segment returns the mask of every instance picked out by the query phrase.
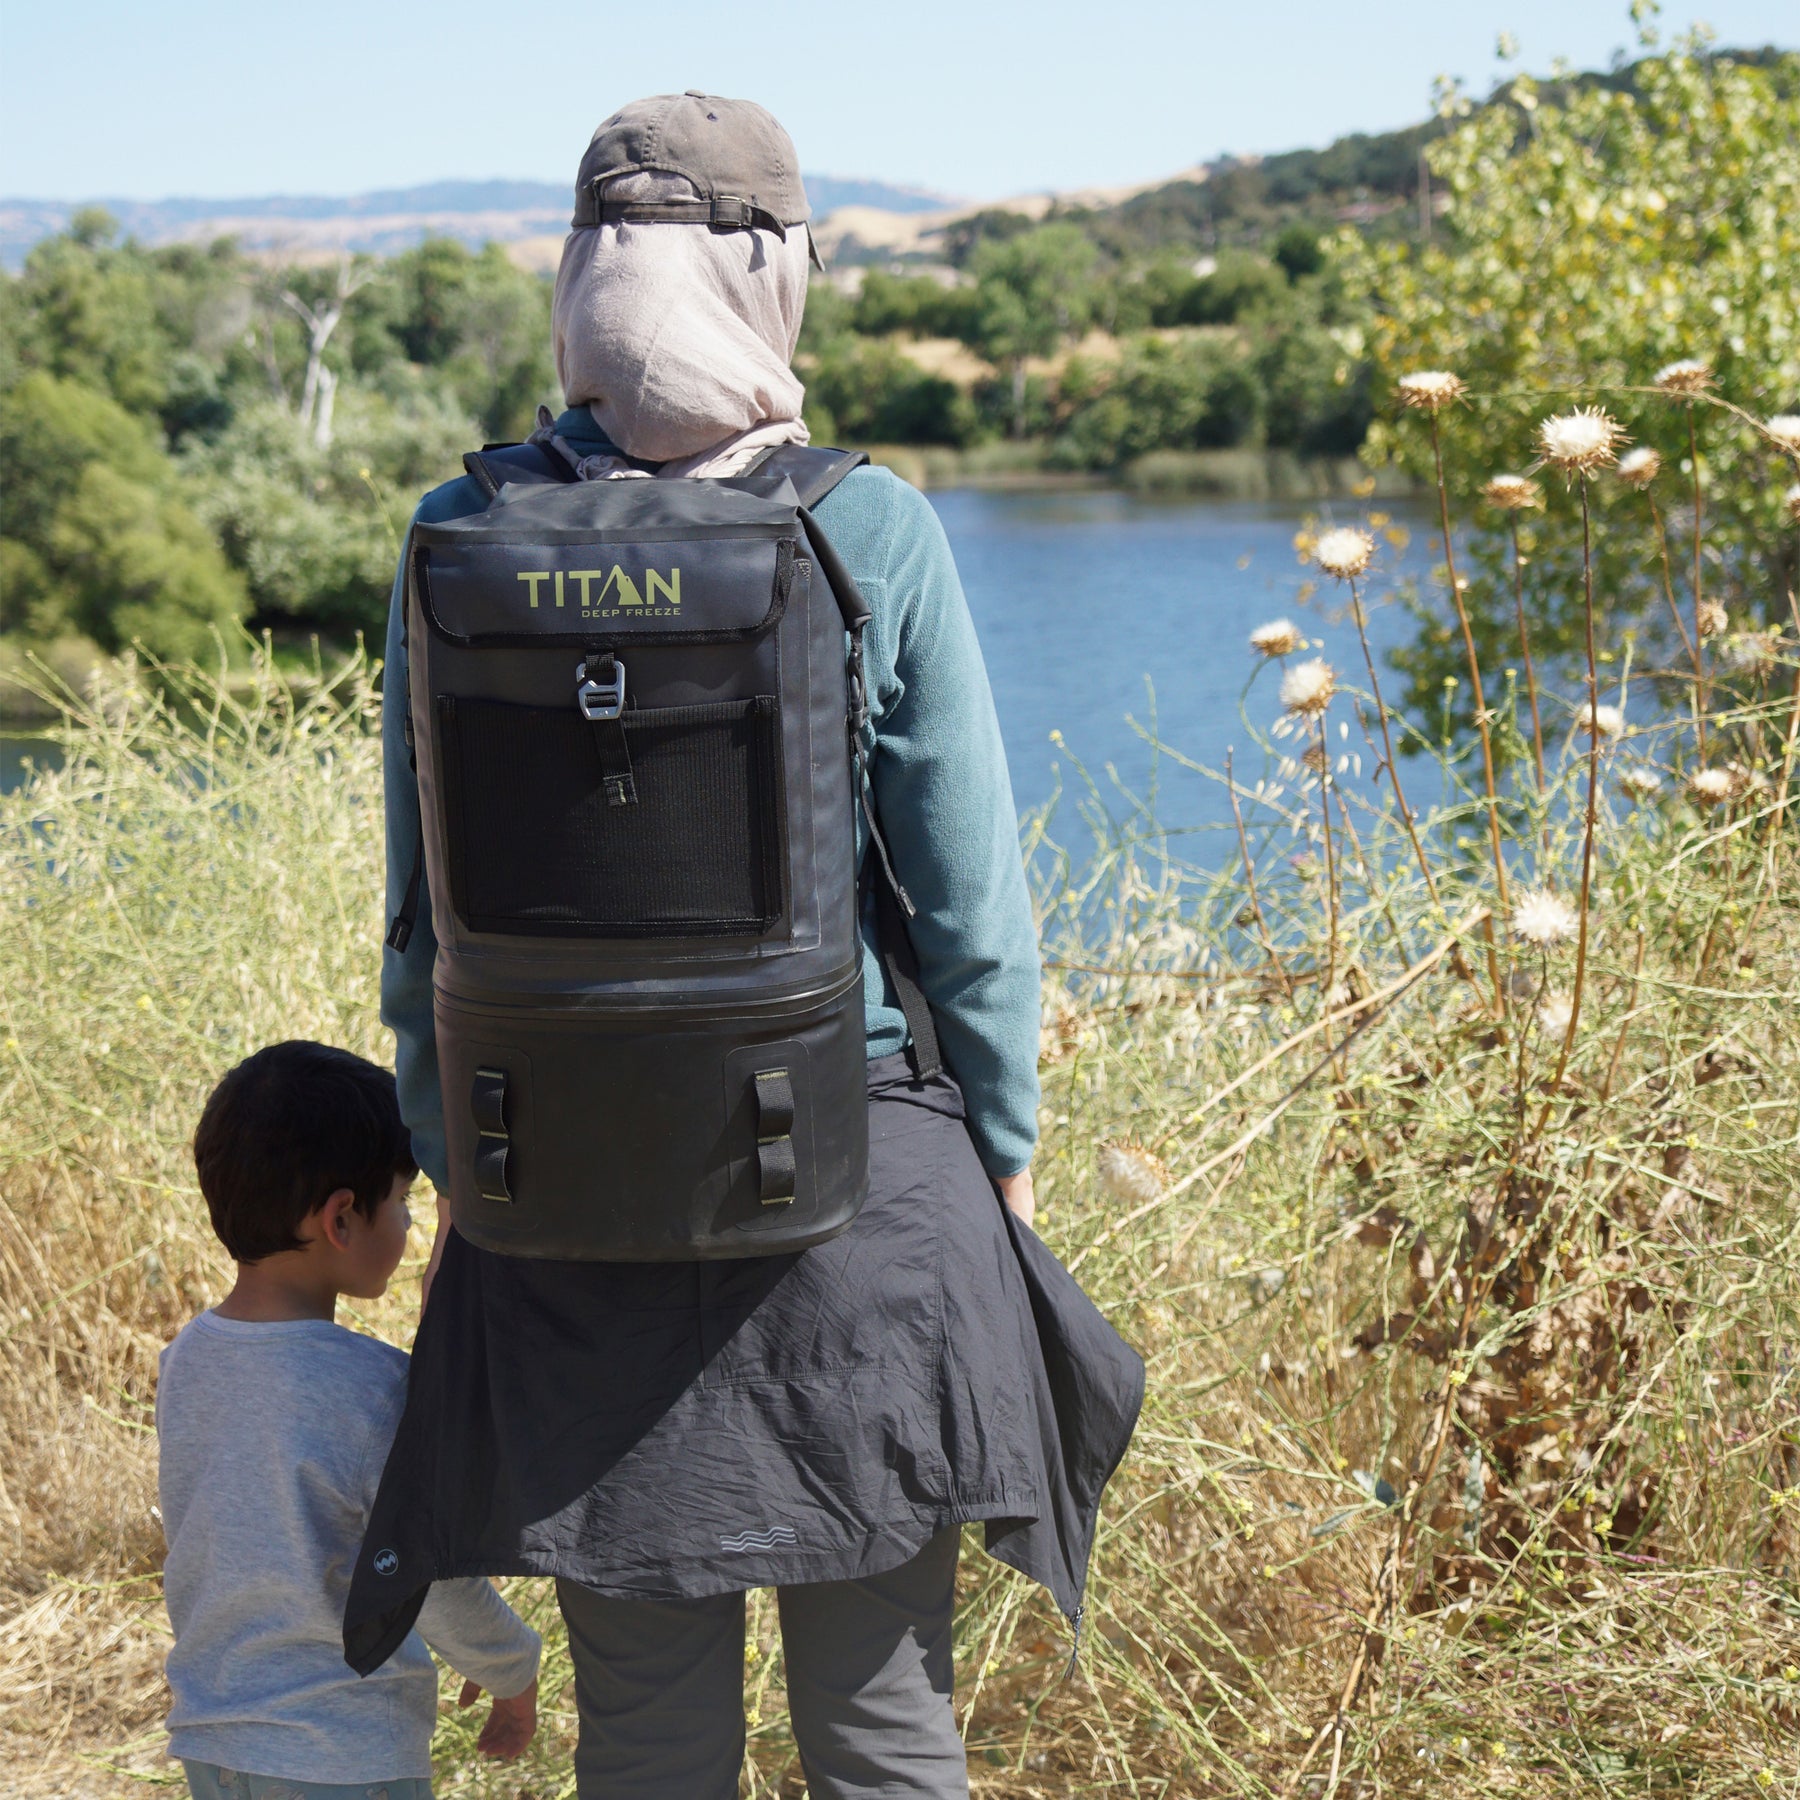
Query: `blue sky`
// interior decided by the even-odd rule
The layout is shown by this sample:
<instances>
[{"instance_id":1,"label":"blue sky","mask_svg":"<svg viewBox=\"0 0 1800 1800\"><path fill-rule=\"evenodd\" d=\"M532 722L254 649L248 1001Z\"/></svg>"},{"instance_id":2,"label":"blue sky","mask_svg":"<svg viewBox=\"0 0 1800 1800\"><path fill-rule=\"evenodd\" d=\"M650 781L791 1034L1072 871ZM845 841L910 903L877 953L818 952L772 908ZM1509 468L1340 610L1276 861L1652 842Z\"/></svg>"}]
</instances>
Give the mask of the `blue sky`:
<instances>
[{"instance_id":1,"label":"blue sky","mask_svg":"<svg viewBox=\"0 0 1800 1800\"><path fill-rule=\"evenodd\" d=\"M912 183L972 198L1154 178L1219 153L1317 145L1350 130L1381 130L1420 118L1435 74L1459 74L1479 94L1496 78L1495 39L1503 28L1520 40L1522 67L1544 73L1555 57L1599 67L1634 36L1623 0L1020 0L1004 5L918 0L790 0L783 6L705 1L508 8L469 0L315 0L278 6L257 0L57 0L51 5L9 0L0 29L0 196L70 199L354 192L447 177L569 178L594 124L624 98L691 87L759 98L789 125L807 170ZM1705 18L1726 44L1800 44L1797 0L1672 0L1661 21L1665 35Z\"/></svg>"}]
</instances>

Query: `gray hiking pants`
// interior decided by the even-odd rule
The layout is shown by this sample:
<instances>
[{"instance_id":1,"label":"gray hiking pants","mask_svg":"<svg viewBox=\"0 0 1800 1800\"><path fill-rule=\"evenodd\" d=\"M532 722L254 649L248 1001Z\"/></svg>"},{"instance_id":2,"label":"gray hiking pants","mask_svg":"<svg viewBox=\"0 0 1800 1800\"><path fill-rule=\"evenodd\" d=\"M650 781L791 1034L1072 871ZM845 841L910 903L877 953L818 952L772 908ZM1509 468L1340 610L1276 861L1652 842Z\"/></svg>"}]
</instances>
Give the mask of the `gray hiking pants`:
<instances>
[{"instance_id":1,"label":"gray hiking pants","mask_svg":"<svg viewBox=\"0 0 1800 1800\"><path fill-rule=\"evenodd\" d=\"M783 1586L777 1592L790 1713L811 1800L964 1800L968 1793L966 1760L953 1715L951 1628L959 1533L953 1528L934 1537L916 1557L890 1572L862 1579ZM618 1600L559 1579L557 1597L568 1628L580 1722L575 1767L580 1800L736 1800L744 1751L745 1595L740 1592L697 1600Z\"/></svg>"}]
</instances>

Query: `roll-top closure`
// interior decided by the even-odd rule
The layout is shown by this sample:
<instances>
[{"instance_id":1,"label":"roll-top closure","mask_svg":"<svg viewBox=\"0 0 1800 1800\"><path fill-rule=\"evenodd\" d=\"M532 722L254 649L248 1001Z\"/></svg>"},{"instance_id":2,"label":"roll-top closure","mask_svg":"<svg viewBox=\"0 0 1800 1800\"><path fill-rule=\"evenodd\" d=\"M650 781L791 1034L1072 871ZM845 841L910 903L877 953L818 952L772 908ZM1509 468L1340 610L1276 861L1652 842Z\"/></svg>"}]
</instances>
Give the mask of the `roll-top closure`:
<instances>
[{"instance_id":1,"label":"roll-top closure","mask_svg":"<svg viewBox=\"0 0 1800 1800\"><path fill-rule=\"evenodd\" d=\"M458 646L612 648L663 642L700 644L739 641L769 632L781 621L791 590L798 542L794 537L693 535L687 537L586 539L573 542L482 542L414 547L414 577L422 612L433 633Z\"/></svg>"}]
</instances>

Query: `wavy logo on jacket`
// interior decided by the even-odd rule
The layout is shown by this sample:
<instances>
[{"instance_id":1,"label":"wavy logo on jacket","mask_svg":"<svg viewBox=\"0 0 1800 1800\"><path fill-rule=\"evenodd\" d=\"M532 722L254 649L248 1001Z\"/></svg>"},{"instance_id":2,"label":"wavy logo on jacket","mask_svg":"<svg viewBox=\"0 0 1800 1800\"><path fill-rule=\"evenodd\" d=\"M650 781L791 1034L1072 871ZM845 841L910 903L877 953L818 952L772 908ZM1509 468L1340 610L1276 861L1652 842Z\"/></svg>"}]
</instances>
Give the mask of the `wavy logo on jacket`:
<instances>
[{"instance_id":1,"label":"wavy logo on jacket","mask_svg":"<svg viewBox=\"0 0 1800 1800\"><path fill-rule=\"evenodd\" d=\"M720 1535L721 1550L733 1553L770 1549L780 1546L796 1546L798 1542L797 1534L791 1526L775 1525L759 1530L749 1530L733 1535Z\"/></svg>"}]
</instances>

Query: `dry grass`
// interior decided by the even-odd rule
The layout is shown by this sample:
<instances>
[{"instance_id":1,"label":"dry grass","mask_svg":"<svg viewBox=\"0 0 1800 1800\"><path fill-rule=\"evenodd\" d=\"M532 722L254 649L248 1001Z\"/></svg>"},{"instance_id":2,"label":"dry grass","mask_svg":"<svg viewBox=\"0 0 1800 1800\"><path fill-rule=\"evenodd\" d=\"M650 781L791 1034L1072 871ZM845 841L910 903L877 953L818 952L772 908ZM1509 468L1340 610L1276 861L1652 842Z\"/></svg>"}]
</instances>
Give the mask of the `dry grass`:
<instances>
[{"instance_id":1,"label":"dry grass","mask_svg":"<svg viewBox=\"0 0 1800 1800\"><path fill-rule=\"evenodd\" d=\"M1709 671L1708 761L1745 770L1718 807L1687 798L1692 724L1599 749L1590 927L1581 947L1522 943L1497 911L1483 772L1453 760L1413 848L1379 764L1377 715L1344 676L1320 731L1268 738L1268 780L1242 795L1243 856L1214 876L1168 861L1142 819L1093 818L1099 848L1076 859L1035 837L1049 949L1042 1229L1150 1361L1150 1397L1134 1451L1109 1494L1080 1671L1066 1681L1067 1638L1040 1594L972 1552L959 1624L961 1697L981 1795L1800 1795L1800 1210L1800 866L1791 814L1799 694L1792 640L1773 657ZM386 1055L375 1007L381 812L370 671L284 681L261 662L231 691L197 672L120 673L70 709L66 767L0 804L0 1533L0 1782L22 1794L132 1792L160 1780L162 1617L150 1417L157 1350L227 1279L194 1190L186 1138L211 1080L256 1043L301 1033ZM1511 883L1578 893L1589 746L1553 715L1544 793L1527 761L1500 771L1500 826ZM551 1639L543 1732L523 1772L479 1767L463 1720L438 1738L441 1793L568 1793L568 1674L544 1585L516 1584ZM796 1795L772 1606L756 1597L748 1652L754 1757L747 1792ZM386 1300L358 1323L407 1342L423 1242ZM1660 795L1628 800L1620 773L1660 765ZM1573 1032L1553 1004L1581 990Z\"/></svg>"}]
</instances>

